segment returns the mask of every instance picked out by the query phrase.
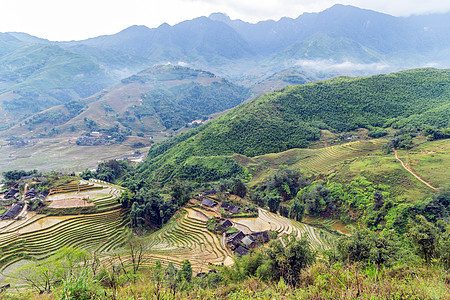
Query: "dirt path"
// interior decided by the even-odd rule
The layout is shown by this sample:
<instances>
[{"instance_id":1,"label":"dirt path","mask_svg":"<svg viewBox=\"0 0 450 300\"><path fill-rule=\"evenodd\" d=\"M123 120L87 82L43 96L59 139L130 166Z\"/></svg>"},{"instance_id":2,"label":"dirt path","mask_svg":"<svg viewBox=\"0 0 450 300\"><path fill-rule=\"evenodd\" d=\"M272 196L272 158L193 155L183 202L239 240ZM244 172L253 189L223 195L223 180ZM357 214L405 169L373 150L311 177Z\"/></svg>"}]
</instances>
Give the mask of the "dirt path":
<instances>
[{"instance_id":1,"label":"dirt path","mask_svg":"<svg viewBox=\"0 0 450 300\"><path fill-rule=\"evenodd\" d=\"M402 160L398 157L397 150L395 149L393 149L395 154L395 158L399 161L401 162L402 166L416 178L423 183L429 187L435 190L439 189L433 186L429 183L425 181L420 177L413 172L412 170L407 167L406 166Z\"/></svg>"}]
</instances>

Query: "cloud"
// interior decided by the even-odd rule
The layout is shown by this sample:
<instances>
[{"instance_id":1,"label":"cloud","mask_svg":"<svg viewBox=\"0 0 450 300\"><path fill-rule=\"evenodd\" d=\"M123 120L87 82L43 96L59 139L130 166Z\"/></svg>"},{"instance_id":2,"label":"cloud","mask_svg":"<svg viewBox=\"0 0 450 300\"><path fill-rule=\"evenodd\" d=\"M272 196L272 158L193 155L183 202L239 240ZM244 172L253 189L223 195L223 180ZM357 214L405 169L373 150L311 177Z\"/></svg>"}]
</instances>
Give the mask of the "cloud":
<instances>
[{"instance_id":1,"label":"cloud","mask_svg":"<svg viewBox=\"0 0 450 300\"><path fill-rule=\"evenodd\" d=\"M181 61L180 60L177 64L178 66L185 67L189 67L190 65L188 63Z\"/></svg>"},{"instance_id":2,"label":"cloud","mask_svg":"<svg viewBox=\"0 0 450 300\"><path fill-rule=\"evenodd\" d=\"M369 73L376 73L390 71L393 67L387 64L381 63L371 63L369 64L355 63L348 61L340 62L336 62L333 60L297 60L295 65L307 69L311 69L321 71L331 72L335 71L343 74L348 73L358 72Z\"/></svg>"}]
</instances>

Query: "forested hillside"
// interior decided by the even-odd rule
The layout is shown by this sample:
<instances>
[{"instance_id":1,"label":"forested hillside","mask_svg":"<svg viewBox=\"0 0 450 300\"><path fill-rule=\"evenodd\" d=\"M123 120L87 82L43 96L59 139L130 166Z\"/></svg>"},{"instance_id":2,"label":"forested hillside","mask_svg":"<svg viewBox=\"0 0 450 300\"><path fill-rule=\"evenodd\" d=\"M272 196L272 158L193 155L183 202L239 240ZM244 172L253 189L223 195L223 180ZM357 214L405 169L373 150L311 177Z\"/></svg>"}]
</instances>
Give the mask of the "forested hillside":
<instances>
[{"instance_id":1,"label":"forested hillside","mask_svg":"<svg viewBox=\"0 0 450 300\"><path fill-rule=\"evenodd\" d=\"M113 79L97 64L88 58L64 50L57 45L33 44L20 47L0 57L0 113L2 117L0 129L16 123L19 119L51 107L90 96L113 83Z\"/></svg>"},{"instance_id":2,"label":"forested hillside","mask_svg":"<svg viewBox=\"0 0 450 300\"><path fill-rule=\"evenodd\" d=\"M311 142L319 139L321 128L337 133L363 128L369 129L374 136L386 135L385 127L422 129L425 125L437 128L448 127L450 122L449 101L450 72L446 70L418 69L391 74L360 78L338 78L327 81L289 87L263 96L250 103L243 104L208 124L188 133L153 147L150 151L145 165L139 169L146 174L159 174L157 178L166 179L175 176L188 157L197 156L231 155L235 153L251 156L283 151L294 148L305 148Z\"/></svg>"},{"instance_id":3,"label":"forested hillside","mask_svg":"<svg viewBox=\"0 0 450 300\"><path fill-rule=\"evenodd\" d=\"M189 126L197 126L197 123L188 124L196 119L199 124L208 119L209 115L220 112L238 105L251 96L249 89L232 83L209 72L178 66L167 65L150 68L122 80L117 84L83 100L70 102L34 115L7 131L11 135L25 134L31 136L37 132L41 132L41 138L46 134L44 128L51 132L62 133L80 133L92 131L104 131L115 127L130 134L150 135L167 130L175 130Z\"/></svg>"}]
</instances>

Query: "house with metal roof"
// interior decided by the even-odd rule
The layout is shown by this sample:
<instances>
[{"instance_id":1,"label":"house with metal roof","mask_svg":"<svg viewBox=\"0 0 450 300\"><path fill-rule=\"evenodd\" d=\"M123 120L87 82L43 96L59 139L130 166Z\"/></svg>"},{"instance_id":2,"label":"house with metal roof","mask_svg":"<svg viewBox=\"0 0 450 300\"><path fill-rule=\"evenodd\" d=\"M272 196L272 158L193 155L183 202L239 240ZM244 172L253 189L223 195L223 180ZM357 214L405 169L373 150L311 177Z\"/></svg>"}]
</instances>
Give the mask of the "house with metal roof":
<instances>
[{"instance_id":1,"label":"house with metal roof","mask_svg":"<svg viewBox=\"0 0 450 300\"><path fill-rule=\"evenodd\" d=\"M14 219L21 211L24 205L24 203L17 203L15 204L0 216L0 219L3 220Z\"/></svg>"},{"instance_id":2,"label":"house with metal roof","mask_svg":"<svg viewBox=\"0 0 450 300\"><path fill-rule=\"evenodd\" d=\"M207 207L213 207L217 205L218 205L218 203L212 200L205 198L204 197L201 204Z\"/></svg>"},{"instance_id":3,"label":"house with metal roof","mask_svg":"<svg viewBox=\"0 0 450 300\"><path fill-rule=\"evenodd\" d=\"M249 252L249 250L241 246L238 246L235 251L235 253L239 255L240 256L244 256L248 254Z\"/></svg>"},{"instance_id":4,"label":"house with metal roof","mask_svg":"<svg viewBox=\"0 0 450 300\"><path fill-rule=\"evenodd\" d=\"M234 225L232 223L230 220L227 219L225 220L221 222L220 221L220 225L221 225L223 230L225 230Z\"/></svg>"},{"instance_id":5,"label":"house with metal roof","mask_svg":"<svg viewBox=\"0 0 450 300\"><path fill-rule=\"evenodd\" d=\"M251 236L248 235L244 237L241 241L242 244L248 248L252 248L256 246L256 244L254 240L253 240Z\"/></svg>"},{"instance_id":6,"label":"house with metal roof","mask_svg":"<svg viewBox=\"0 0 450 300\"><path fill-rule=\"evenodd\" d=\"M233 250L237 247L238 247L241 241L245 236L245 234L241 231L238 232L233 234L226 239L226 244L229 248Z\"/></svg>"},{"instance_id":7,"label":"house with metal roof","mask_svg":"<svg viewBox=\"0 0 450 300\"><path fill-rule=\"evenodd\" d=\"M255 232L248 235L255 241L255 242L260 244L269 242L270 238L269 239L268 232L266 231L262 231L260 232Z\"/></svg>"}]
</instances>

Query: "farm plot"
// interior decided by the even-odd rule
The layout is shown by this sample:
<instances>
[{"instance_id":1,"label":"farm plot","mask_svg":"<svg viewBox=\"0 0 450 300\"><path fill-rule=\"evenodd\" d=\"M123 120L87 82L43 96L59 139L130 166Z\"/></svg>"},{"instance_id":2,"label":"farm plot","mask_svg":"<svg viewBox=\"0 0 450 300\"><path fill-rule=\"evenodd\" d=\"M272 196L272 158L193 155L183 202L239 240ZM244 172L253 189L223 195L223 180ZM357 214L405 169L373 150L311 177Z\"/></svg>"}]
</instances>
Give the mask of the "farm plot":
<instances>
[{"instance_id":1,"label":"farm plot","mask_svg":"<svg viewBox=\"0 0 450 300\"><path fill-rule=\"evenodd\" d=\"M221 241L221 237L207 230L206 225L207 217L199 210L191 208L187 208L183 210L160 230L154 233L146 239L148 249L147 264L152 264L156 261L159 260L165 264L171 262L180 267L182 260L189 259L195 271L207 270L210 263L218 265L222 264L228 265L232 264L231 254L223 245Z\"/></svg>"},{"instance_id":2,"label":"farm plot","mask_svg":"<svg viewBox=\"0 0 450 300\"><path fill-rule=\"evenodd\" d=\"M372 151L380 149L384 141L380 140L371 140L373 141L361 142L353 142L341 145L337 145L318 149L307 149L311 152L309 156L304 158L295 163L294 166L308 173L321 174L329 172L347 160L351 160L360 156L366 155Z\"/></svg>"},{"instance_id":3,"label":"farm plot","mask_svg":"<svg viewBox=\"0 0 450 300\"><path fill-rule=\"evenodd\" d=\"M146 239L148 250L147 265L153 265L158 259L164 264L171 262L180 267L182 260L189 259L194 270L198 272L207 270L209 264L218 264L231 265L233 262L232 258L233 254L224 245L223 237L209 232L206 228L207 215L204 210L190 207L181 211L177 217L172 219L164 228L154 233ZM317 250L329 249L331 244L336 236L322 230L268 212L259 208L259 218L236 218L232 220L235 226L247 233L268 230L278 231L281 234L290 234L292 232L298 236L306 236L309 240L313 248Z\"/></svg>"},{"instance_id":4,"label":"farm plot","mask_svg":"<svg viewBox=\"0 0 450 300\"><path fill-rule=\"evenodd\" d=\"M294 233L297 237L306 236L308 239L313 249L318 250L325 250L329 249L335 237L335 236L325 231L313 227L303 223L299 222L274 214L262 209L259 209L259 214L258 218L236 218L232 220L239 225L247 227L249 230L254 232L267 230L276 231L282 234L289 234Z\"/></svg>"},{"instance_id":5,"label":"farm plot","mask_svg":"<svg viewBox=\"0 0 450 300\"><path fill-rule=\"evenodd\" d=\"M102 191L102 197L97 197L89 203L97 208L97 213L82 215L50 216L29 214L25 220L9 223L0 229L0 270L4 270L9 266L22 260L31 258L40 259L50 256L63 246L70 246L80 248L95 252L108 252L124 242L127 236L128 212L121 209L116 199L122 191L119 187L101 182L89 183L90 188L82 193ZM61 199L55 201L62 201L64 194L60 188L58 195ZM73 191L68 187L66 196L70 198Z\"/></svg>"},{"instance_id":6,"label":"farm plot","mask_svg":"<svg viewBox=\"0 0 450 300\"><path fill-rule=\"evenodd\" d=\"M252 171L253 178L252 183L256 183L265 177L270 175L278 169L280 165L287 165L293 168L297 168L307 174L324 174L334 170L344 163L352 160L358 157L365 156L381 148L385 141L381 139L375 139L368 141L359 141L317 149L293 149L278 153L273 153L260 156L253 158L248 158L243 164Z\"/></svg>"}]
</instances>

